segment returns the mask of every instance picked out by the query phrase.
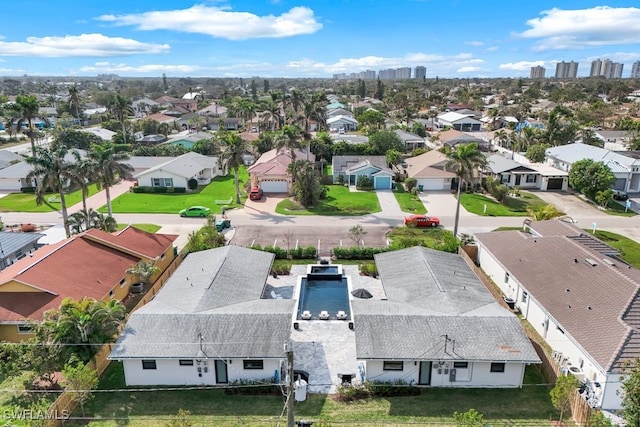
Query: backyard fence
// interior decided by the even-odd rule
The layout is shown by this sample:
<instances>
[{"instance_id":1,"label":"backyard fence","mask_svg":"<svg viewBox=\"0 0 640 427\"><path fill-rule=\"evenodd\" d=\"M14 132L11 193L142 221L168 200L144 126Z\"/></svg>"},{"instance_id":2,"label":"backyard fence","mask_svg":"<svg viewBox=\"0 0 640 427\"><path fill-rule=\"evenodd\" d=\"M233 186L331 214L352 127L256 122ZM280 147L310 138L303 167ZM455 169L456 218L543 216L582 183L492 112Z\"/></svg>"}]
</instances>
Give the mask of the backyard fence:
<instances>
[{"instance_id":1,"label":"backyard fence","mask_svg":"<svg viewBox=\"0 0 640 427\"><path fill-rule=\"evenodd\" d=\"M128 313L127 318L133 312L137 310L149 302L154 297L185 258L187 254L185 251L179 253L172 262L158 278L132 310ZM58 398L50 406L48 414L56 415L59 419L48 420L47 427L61 427L65 421L63 414L71 414L79 404L70 393L62 392ZM99 378L109 365L110 361L108 357L114 344L109 343L101 346L95 355L87 364L90 368L95 370ZM124 327L124 323L119 329L119 334Z\"/></svg>"},{"instance_id":2,"label":"backyard fence","mask_svg":"<svg viewBox=\"0 0 640 427\"><path fill-rule=\"evenodd\" d=\"M539 368L548 384L555 384L559 376L563 374L560 367L542 344L545 341L531 328L524 328L535 350L542 362ZM499 304L508 309L501 292L495 284L474 261L477 257L478 248L475 246L465 246L460 248L459 253L473 271L485 286L487 290L491 293ZM593 410L576 388L572 397L571 406L571 414L574 421L577 426L587 426Z\"/></svg>"}]
</instances>

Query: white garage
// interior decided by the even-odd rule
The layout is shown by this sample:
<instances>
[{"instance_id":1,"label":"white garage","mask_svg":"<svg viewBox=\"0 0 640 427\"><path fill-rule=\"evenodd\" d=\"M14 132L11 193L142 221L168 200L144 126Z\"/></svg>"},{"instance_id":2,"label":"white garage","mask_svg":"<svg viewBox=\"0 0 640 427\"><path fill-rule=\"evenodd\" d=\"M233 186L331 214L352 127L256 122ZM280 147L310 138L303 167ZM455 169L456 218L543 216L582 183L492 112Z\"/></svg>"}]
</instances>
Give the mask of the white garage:
<instances>
[{"instance_id":1,"label":"white garage","mask_svg":"<svg viewBox=\"0 0 640 427\"><path fill-rule=\"evenodd\" d=\"M422 190L448 190L450 187L450 179L445 180L444 178L417 178L417 184L419 188L422 187ZM445 184L446 180L447 182L446 187Z\"/></svg>"},{"instance_id":2,"label":"white garage","mask_svg":"<svg viewBox=\"0 0 640 427\"><path fill-rule=\"evenodd\" d=\"M264 193L288 193L288 182L285 180L260 180L260 187Z\"/></svg>"}]
</instances>

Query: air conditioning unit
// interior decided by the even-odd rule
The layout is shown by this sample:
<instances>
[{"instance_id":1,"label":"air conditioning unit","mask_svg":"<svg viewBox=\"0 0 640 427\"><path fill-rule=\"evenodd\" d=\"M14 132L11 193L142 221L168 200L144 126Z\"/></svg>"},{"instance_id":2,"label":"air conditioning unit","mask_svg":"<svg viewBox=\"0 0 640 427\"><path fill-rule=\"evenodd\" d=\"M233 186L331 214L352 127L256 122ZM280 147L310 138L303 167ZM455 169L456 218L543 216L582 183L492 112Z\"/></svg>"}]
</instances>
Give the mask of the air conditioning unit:
<instances>
[{"instance_id":1,"label":"air conditioning unit","mask_svg":"<svg viewBox=\"0 0 640 427\"><path fill-rule=\"evenodd\" d=\"M584 373L579 367L575 366L570 366L568 369L568 373L572 374L576 379L580 382L584 381L585 377Z\"/></svg>"}]
</instances>

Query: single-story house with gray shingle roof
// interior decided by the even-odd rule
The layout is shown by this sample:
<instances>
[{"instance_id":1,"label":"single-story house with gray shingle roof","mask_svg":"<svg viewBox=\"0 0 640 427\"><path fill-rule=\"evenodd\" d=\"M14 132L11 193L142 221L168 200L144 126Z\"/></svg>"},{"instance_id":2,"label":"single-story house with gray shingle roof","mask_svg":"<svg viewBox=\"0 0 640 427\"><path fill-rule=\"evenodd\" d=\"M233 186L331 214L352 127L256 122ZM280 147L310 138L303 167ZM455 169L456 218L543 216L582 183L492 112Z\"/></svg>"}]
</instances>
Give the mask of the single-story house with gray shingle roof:
<instances>
[{"instance_id":1,"label":"single-story house with gray shingle roof","mask_svg":"<svg viewBox=\"0 0 640 427\"><path fill-rule=\"evenodd\" d=\"M23 258L34 251L41 246L37 243L39 239L45 236L45 234L35 233L0 232L0 248L2 249L0 253L0 270L2 270L8 266Z\"/></svg>"},{"instance_id":2,"label":"single-story house with gray shingle roof","mask_svg":"<svg viewBox=\"0 0 640 427\"><path fill-rule=\"evenodd\" d=\"M133 176L138 181L138 185L142 186L161 187L179 187L188 188L188 181L192 179L196 179L199 185L204 185L209 184L214 177L224 174L218 158L206 156L193 152L189 152L182 155L151 167L148 169Z\"/></svg>"},{"instance_id":3,"label":"single-story house with gray shingle roof","mask_svg":"<svg viewBox=\"0 0 640 427\"><path fill-rule=\"evenodd\" d=\"M554 358L564 372L570 372L586 384L590 397L589 402L592 406L610 410L620 409L622 399L620 395L622 370L626 363L636 361L640 355L640 271L628 265L618 257L619 252L571 223L559 220L528 222L529 232L515 231L480 233L475 235L478 245L477 263L508 298L512 299L524 317L553 350Z\"/></svg>"},{"instance_id":4,"label":"single-story house with gray shingle roof","mask_svg":"<svg viewBox=\"0 0 640 427\"><path fill-rule=\"evenodd\" d=\"M536 188L544 191L549 190L562 190L566 191L568 187L568 172L557 169L545 164L522 164L516 161L498 154L494 154L487 157L487 166L484 172L485 177L486 175L499 180L499 182L511 188L518 187L525 189L529 189Z\"/></svg>"},{"instance_id":5,"label":"single-story house with gray shingle roof","mask_svg":"<svg viewBox=\"0 0 640 427\"><path fill-rule=\"evenodd\" d=\"M374 183L374 189L391 189L394 173L387 167L385 156L334 156L332 159L332 170L334 182L339 182L342 175L342 181L351 185L357 185L359 176L366 176L372 179Z\"/></svg>"},{"instance_id":6,"label":"single-story house with gray shingle roof","mask_svg":"<svg viewBox=\"0 0 640 427\"><path fill-rule=\"evenodd\" d=\"M462 258L458 255L419 247L375 255L375 260L388 300L352 300L357 359L365 362L366 379L377 381L402 380L420 385L451 387L522 387L526 364L541 363L517 316L498 304Z\"/></svg>"},{"instance_id":7,"label":"single-story house with gray shingle roof","mask_svg":"<svg viewBox=\"0 0 640 427\"><path fill-rule=\"evenodd\" d=\"M397 129L393 131L402 141L405 145L406 149L409 151L413 150L417 148L421 148L425 147L425 138L415 134L405 131L401 129Z\"/></svg>"},{"instance_id":8,"label":"single-story house with gray shingle roof","mask_svg":"<svg viewBox=\"0 0 640 427\"><path fill-rule=\"evenodd\" d=\"M289 338L296 301L291 299L261 299L273 260L273 254L235 246L225 247L189 254L154 299L131 315L109 358L123 361L126 385L208 385L225 384L239 380L262 380L274 377L285 357L283 345Z\"/></svg>"}]
</instances>

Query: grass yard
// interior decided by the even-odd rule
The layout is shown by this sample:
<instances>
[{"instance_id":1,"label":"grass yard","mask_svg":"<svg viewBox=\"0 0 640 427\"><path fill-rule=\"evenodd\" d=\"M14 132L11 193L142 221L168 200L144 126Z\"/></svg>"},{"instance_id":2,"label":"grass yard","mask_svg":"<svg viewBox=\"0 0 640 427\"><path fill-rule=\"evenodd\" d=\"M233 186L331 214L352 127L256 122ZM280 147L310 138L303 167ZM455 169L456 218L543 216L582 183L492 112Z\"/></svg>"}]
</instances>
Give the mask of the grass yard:
<instances>
[{"instance_id":1,"label":"grass yard","mask_svg":"<svg viewBox=\"0 0 640 427\"><path fill-rule=\"evenodd\" d=\"M548 425L548 420L559 416L551 405L548 388L534 366L528 366L525 375L525 386L520 389L479 389L427 388L418 396L368 399L351 403L339 403L330 396L311 394L307 400L295 404L296 419L309 419L319 426L339 425L362 426L399 426L408 424L425 425L432 423L443 426L455 424L451 417L454 411L463 412L473 408L484 414L484 421L494 426L535 425ZM114 392L96 392L93 399L85 405L87 414L95 419L87 425L95 427L137 426L142 427L164 425L180 408L191 412L191 420L194 425L237 426L273 426L286 424L286 413L280 418L284 402L282 396L225 395L222 390L210 389L202 390L146 391L127 391L124 383L122 365L112 361L99 386L99 390L119 390ZM74 425L73 421L66 425Z\"/></svg>"},{"instance_id":2,"label":"grass yard","mask_svg":"<svg viewBox=\"0 0 640 427\"><path fill-rule=\"evenodd\" d=\"M150 233L155 233L160 230L161 226L154 224L140 223L142 224L130 224L118 223L115 231L119 231L125 228L129 225L140 230Z\"/></svg>"},{"instance_id":3,"label":"grass yard","mask_svg":"<svg viewBox=\"0 0 640 427\"><path fill-rule=\"evenodd\" d=\"M640 269L640 243L621 235L606 231L596 230L595 236L612 247L620 250L622 259L629 264ZM584 230L591 234L591 229L586 229Z\"/></svg>"},{"instance_id":4,"label":"grass yard","mask_svg":"<svg viewBox=\"0 0 640 427\"><path fill-rule=\"evenodd\" d=\"M475 193L463 193L461 196L461 205L469 212L477 215L486 216L530 216L526 209L530 208L534 209L548 204L538 197L530 193L524 191L520 191L521 197L509 197L507 196L504 203L500 203L483 195Z\"/></svg>"},{"instance_id":5,"label":"grass yard","mask_svg":"<svg viewBox=\"0 0 640 427\"><path fill-rule=\"evenodd\" d=\"M280 202L275 209L277 213L285 215L336 215L353 216L364 215L372 213L380 212L381 208L375 191L365 192L350 192L348 188L341 185L329 185L328 190L327 199L319 201L318 205L312 208L305 208L289 198Z\"/></svg>"},{"instance_id":6,"label":"grass yard","mask_svg":"<svg viewBox=\"0 0 640 427\"><path fill-rule=\"evenodd\" d=\"M20 414L20 412L29 409L46 411L60 393L36 393L28 394L24 392L25 388L25 382L29 377L29 372L23 372L22 374L7 378L0 375L0 407L0 422L0 426L29 426L33 425L31 421L25 420L9 419L12 414Z\"/></svg>"},{"instance_id":7,"label":"grass yard","mask_svg":"<svg viewBox=\"0 0 640 427\"><path fill-rule=\"evenodd\" d=\"M452 232L445 229L437 227L431 228L422 228L401 226L403 227L397 227L390 231L387 235L391 241L391 247L399 249L415 246L421 246L449 252L456 252L459 244L458 240L454 237Z\"/></svg>"},{"instance_id":8,"label":"grass yard","mask_svg":"<svg viewBox=\"0 0 640 427\"><path fill-rule=\"evenodd\" d=\"M47 212L56 211L61 209L58 193L47 193L44 197L44 203L39 206L36 203L36 196L32 193L11 193L0 199L0 212ZM82 201L82 197L81 190L77 190L64 196L68 208ZM96 194L98 192L96 184L89 185L89 196ZM55 197L55 202L47 202L50 197Z\"/></svg>"},{"instance_id":9,"label":"grass yard","mask_svg":"<svg viewBox=\"0 0 640 427\"><path fill-rule=\"evenodd\" d=\"M125 193L112 201L112 208L114 213L159 213L176 214L181 210L193 206L204 206L210 208L212 214L221 213L222 205L215 204L215 200L225 200L232 199L232 203L224 206L231 207L240 207L235 204L235 192L233 171L227 176L214 178L209 185L201 187L192 192L184 193ZM248 182L249 178L246 168L241 168L239 176L241 193L245 182ZM242 202L246 198L246 194L242 194ZM102 207L100 211L106 211L106 207Z\"/></svg>"},{"instance_id":10,"label":"grass yard","mask_svg":"<svg viewBox=\"0 0 640 427\"><path fill-rule=\"evenodd\" d=\"M614 200L610 202L608 208L603 211L610 215L620 216L627 217L631 217L637 215L637 213L630 209L625 212L625 206L619 203Z\"/></svg>"},{"instance_id":11,"label":"grass yard","mask_svg":"<svg viewBox=\"0 0 640 427\"><path fill-rule=\"evenodd\" d=\"M416 197L410 193L405 192L399 193L401 192L394 191L393 193L402 211L413 214L426 214L427 210L422 202L417 195Z\"/></svg>"}]
</instances>

